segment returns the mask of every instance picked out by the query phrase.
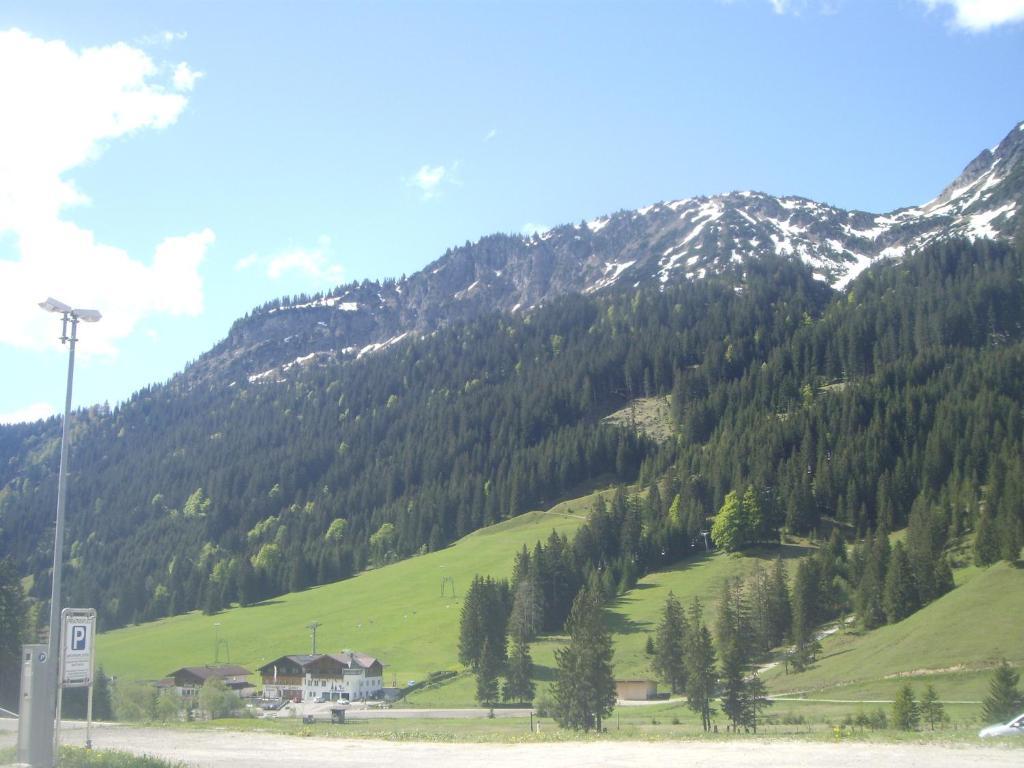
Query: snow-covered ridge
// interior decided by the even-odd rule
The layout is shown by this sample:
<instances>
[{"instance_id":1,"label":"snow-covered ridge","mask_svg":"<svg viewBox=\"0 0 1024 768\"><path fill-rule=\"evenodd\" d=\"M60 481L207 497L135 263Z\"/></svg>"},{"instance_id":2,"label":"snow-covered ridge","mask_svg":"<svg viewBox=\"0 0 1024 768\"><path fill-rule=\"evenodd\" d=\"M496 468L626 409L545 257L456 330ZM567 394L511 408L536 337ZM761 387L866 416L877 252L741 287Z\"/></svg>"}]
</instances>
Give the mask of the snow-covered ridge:
<instances>
[{"instance_id":1,"label":"snow-covered ridge","mask_svg":"<svg viewBox=\"0 0 1024 768\"><path fill-rule=\"evenodd\" d=\"M333 307L341 311L355 311L359 308L357 302L343 302L340 297L332 296L334 297L326 297L302 304L283 305L279 307L272 308L268 310L268 314L273 314L284 311L316 308Z\"/></svg>"},{"instance_id":2,"label":"snow-covered ridge","mask_svg":"<svg viewBox=\"0 0 1024 768\"><path fill-rule=\"evenodd\" d=\"M304 318L296 312L288 322L266 323L248 338L250 381L276 381L293 368L316 363L315 353L356 360L393 346L413 332L420 337L453 320L471 319L483 311L527 312L567 292L594 293L620 287L666 286L674 281L703 279L721 275L741 286L754 261L782 256L808 265L814 278L842 291L863 271L879 261L902 258L906 253L950 237L1001 239L1012 236L1024 206L1024 126L1021 122L994 149L981 152L938 196L920 205L879 213L843 209L799 196L778 196L751 190L665 201L525 234L487 236L474 243L454 249L386 292L380 284L339 289L336 295L267 310L264 317L290 310L332 308ZM235 380L246 381L240 371Z\"/></svg>"}]
</instances>

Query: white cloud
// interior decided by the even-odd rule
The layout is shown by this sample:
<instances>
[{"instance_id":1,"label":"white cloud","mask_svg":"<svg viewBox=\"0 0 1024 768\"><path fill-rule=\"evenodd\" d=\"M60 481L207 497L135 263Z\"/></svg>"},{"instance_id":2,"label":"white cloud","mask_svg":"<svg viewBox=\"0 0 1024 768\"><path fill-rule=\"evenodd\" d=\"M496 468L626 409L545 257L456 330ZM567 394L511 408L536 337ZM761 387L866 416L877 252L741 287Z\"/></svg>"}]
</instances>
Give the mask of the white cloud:
<instances>
[{"instance_id":1,"label":"white cloud","mask_svg":"<svg viewBox=\"0 0 1024 768\"><path fill-rule=\"evenodd\" d=\"M342 266L332 260L331 239L325 235L319 238L315 247L296 247L286 249L268 256L261 256L257 254L251 254L239 260L235 265L235 270L245 270L257 265L264 265L267 277L276 280L292 272L298 272L321 282L336 284L342 280L344 272Z\"/></svg>"},{"instance_id":2,"label":"white cloud","mask_svg":"<svg viewBox=\"0 0 1024 768\"><path fill-rule=\"evenodd\" d=\"M144 46L168 46L175 42L187 39L187 32L181 31L164 30L159 32L145 35L137 39L138 44Z\"/></svg>"},{"instance_id":3,"label":"white cloud","mask_svg":"<svg viewBox=\"0 0 1024 768\"><path fill-rule=\"evenodd\" d=\"M550 227L545 225L527 222L520 229L521 234L528 236L536 234L542 234L549 231Z\"/></svg>"},{"instance_id":4,"label":"white cloud","mask_svg":"<svg viewBox=\"0 0 1024 768\"><path fill-rule=\"evenodd\" d=\"M244 257L243 257L236 262L234 267L236 271L241 271L249 269L258 263L259 259L258 254L250 254Z\"/></svg>"},{"instance_id":5,"label":"white cloud","mask_svg":"<svg viewBox=\"0 0 1024 768\"><path fill-rule=\"evenodd\" d=\"M447 171L443 165L435 166L424 165L407 181L408 185L420 189L423 195L424 199L429 199L434 197L438 194L440 185L444 181Z\"/></svg>"},{"instance_id":6,"label":"white cloud","mask_svg":"<svg viewBox=\"0 0 1024 768\"><path fill-rule=\"evenodd\" d=\"M1024 0L921 0L931 11L940 5L951 6L955 11L954 26L971 31L983 31L1002 24L1024 21Z\"/></svg>"},{"instance_id":7,"label":"white cloud","mask_svg":"<svg viewBox=\"0 0 1024 768\"><path fill-rule=\"evenodd\" d=\"M48 403L35 403L18 410L6 413L0 413L0 424L10 424L26 422L31 422L48 418L54 414L54 409L52 405Z\"/></svg>"},{"instance_id":8,"label":"white cloud","mask_svg":"<svg viewBox=\"0 0 1024 768\"><path fill-rule=\"evenodd\" d=\"M180 92L185 92L192 91L197 81L201 78L205 76L205 73L192 70L186 62L180 62L174 70L173 79L173 84L175 89Z\"/></svg>"},{"instance_id":9,"label":"white cloud","mask_svg":"<svg viewBox=\"0 0 1024 768\"><path fill-rule=\"evenodd\" d=\"M76 306L100 309L104 321L90 328L82 352L116 353L116 341L129 335L144 316L157 313L198 315L203 309L203 290L199 267L215 236L211 230L161 240L150 263L136 259L118 246L97 242L93 233L61 217L66 208L89 201L69 176L77 168L98 159L108 143L146 129L161 129L174 124L188 103L185 95L172 91L161 69L142 51L123 43L75 51L61 41L45 41L15 28L0 32L0 72L18 72L18 77L0 78L0 212L0 235L12 235L14 258L0 258L0 343L29 348L53 346L53 321L35 305L49 294Z\"/></svg>"},{"instance_id":10,"label":"white cloud","mask_svg":"<svg viewBox=\"0 0 1024 768\"><path fill-rule=\"evenodd\" d=\"M487 143L497 137L498 133L496 129L493 128L488 131L483 140Z\"/></svg>"}]
</instances>

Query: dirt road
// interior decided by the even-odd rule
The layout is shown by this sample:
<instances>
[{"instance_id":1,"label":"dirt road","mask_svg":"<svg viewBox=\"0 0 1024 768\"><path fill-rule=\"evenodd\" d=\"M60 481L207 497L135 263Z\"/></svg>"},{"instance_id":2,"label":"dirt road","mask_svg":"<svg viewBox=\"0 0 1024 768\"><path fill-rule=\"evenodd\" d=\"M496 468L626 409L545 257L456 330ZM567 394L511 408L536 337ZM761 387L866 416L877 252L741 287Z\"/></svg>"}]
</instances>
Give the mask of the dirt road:
<instances>
[{"instance_id":1,"label":"dirt road","mask_svg":"<svg viewBox=\"0 0 1024 768\"><path fill-rule=\"evenodd\" d=\"M461 766L485 766L489 768L555 767L564 768L659 766L685 765L689 768L746 768L751 765L778 768L884 768L891 765L903 768L1019 768L1024 762L1024 751L999 745L957 746L846 743L828 744L782 741L663 742L659 743L607 741L598 742L527 744L472 744L390 743L385 741L287 736L272 734L106 726L93 730L94 747L101 749L115 749L178 760L199 768L279 768L319 766L450 768ZM84 735L80 730L66 733L65 743L81 745Z\"/></svg>"}]
</instances>

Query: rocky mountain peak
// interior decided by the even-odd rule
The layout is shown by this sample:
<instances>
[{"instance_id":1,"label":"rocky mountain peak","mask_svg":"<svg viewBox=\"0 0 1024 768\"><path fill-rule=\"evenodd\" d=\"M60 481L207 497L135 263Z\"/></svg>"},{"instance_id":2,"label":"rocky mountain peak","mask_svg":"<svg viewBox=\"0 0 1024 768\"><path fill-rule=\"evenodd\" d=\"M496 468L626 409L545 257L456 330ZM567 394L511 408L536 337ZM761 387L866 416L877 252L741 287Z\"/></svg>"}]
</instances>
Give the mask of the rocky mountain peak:
<instances>
[{"instance_id":1,"label":"rocky mountain peak","mask_svg":"<svg viewBox=\"0 0 1024 768\"><path fill-rule=\"evenodd\" d=\"M945 190L926 204L882 214L845 210L804 198L746 191L661 202L526 236L496 234L450 250L419 272L399 281L369 282L341 286L327 294L272 303L234 325L227 339L197 361L186 374L225 384L278 381L292 369L324 359L357 359L452 323L497 311L516 313L567 293L591 293L618 287L633 288L721 276L743 283L747 264L770 255L796 259L808 265L816 278L840 290L875 261L902 257L906 252L948 237L1007 239L1016 231L1024 202L1024 123L1017 125L997 147L981 152Z\"/></svg>"}]
</instances>

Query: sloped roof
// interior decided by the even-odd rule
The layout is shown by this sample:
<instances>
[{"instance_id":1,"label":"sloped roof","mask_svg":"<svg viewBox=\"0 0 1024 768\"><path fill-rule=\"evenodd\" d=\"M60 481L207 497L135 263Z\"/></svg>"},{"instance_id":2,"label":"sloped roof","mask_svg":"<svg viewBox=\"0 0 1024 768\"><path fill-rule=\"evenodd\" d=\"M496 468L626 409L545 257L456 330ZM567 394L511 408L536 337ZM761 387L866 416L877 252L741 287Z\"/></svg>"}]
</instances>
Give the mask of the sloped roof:
<instances>
[{"instance_id":1,"label":"sloped roof","mask_svg":"<svg viewBox=\"0 0 1024 768\"><path fill-rule=\"evenodd\" d=\"M315 662L327 658L332 659L345 667L352 668L370 669L375 663L383 665L378 658L369 655L357 652L343 651L345 652L310 655L306 654L298 655L288 655L280 657L260 667L259 671L265 674L271 672L274 666L285 660L291 661L304 669Z\"/></svg>"},{"instance_id":2,"label":"sloped roof","mask_svg":"<svg viewBox=\"0 0 1024 768\"><path fill-rule=\"evenodd\" d=\"M216 666L206 665L204 666L197 666L183 667L168 674L168 677L173 678L183 673L189 674L204 681L213 678L219 678L223 679L244 677L253 673L241 666L233 665L220 665Z\"/></svg>"}]
</instances>

